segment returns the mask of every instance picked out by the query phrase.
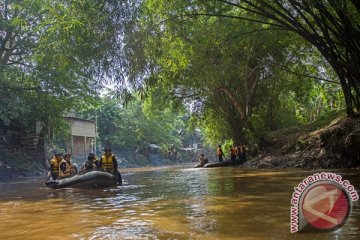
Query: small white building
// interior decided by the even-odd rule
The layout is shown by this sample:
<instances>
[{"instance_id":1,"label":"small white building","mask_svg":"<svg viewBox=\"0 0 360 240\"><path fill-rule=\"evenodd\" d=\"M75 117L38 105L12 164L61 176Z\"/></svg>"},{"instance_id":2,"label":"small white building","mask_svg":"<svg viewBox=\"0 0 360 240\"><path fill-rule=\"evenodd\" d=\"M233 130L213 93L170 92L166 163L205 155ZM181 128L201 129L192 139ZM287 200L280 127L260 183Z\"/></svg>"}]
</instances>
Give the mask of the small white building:
<instances>
[{"instance_id":1,"label":"small white building","mask_svg":"<svg viewBox=\"0 0 360 240\"><path fill-rule=\"evenodd\" d=\"M63 117L69 123L70 127L70 136L71 134L70 140L67 144L67 148L70 153L75 157L85 157L91 152L95 152L96 140L96 125L95 121L87 120L75 117Z\"/></svg>"}]
</instances>

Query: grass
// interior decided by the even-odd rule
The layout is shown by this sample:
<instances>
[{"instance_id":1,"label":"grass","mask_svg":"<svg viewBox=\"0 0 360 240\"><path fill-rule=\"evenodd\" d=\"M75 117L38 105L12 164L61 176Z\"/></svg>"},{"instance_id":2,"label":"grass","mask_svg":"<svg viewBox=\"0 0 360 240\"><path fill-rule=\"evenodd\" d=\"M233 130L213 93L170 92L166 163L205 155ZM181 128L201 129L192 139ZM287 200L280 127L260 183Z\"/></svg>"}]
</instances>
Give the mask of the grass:
<instances>
[{"instance_id":1,"label":"grass","mask_svg":"<svg viewBox=\"0 0 360 240\"><path fill-rule=\"evenodd\" d=\"M298 125L292 127L284 128L269 132L266 133L264 138L269 144L270 150L274 155L282 153L286 149L293 149L296 145L296 149L302 149L307 147L310 143L308 138L316 135L325 130L346 118L346 114L344 110L339 112L330 112L326 113L321 116L315 121L309 124Z\"/></svg>"}]
</instances>

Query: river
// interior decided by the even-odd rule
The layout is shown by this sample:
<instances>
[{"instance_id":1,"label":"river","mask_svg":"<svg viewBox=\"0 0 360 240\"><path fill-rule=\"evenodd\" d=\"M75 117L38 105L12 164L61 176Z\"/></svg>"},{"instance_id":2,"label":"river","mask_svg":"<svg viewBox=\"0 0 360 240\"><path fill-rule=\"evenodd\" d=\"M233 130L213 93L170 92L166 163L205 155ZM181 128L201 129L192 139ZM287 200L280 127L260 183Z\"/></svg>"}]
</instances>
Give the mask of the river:
<instances>
[{"instance_id":1,"label":"river","mask_svg":"<svg viewBox=\"0 0 360 240\"><path fill-rule=\"evenodd\" d=\"M353 206L352 214L347 222L342 228L330 233L303 233L291 234L289 224L290 199L294 188L304 178L313 173L313 171L297 170L260 170L236 168L196 169L178 166L172 167L129 169L122 170L124 185L115 188L96 190L66 189L52 190L43 186L43 179L30 179L19 181L0 183L0 239L4 240L17 239L21 240L28 239L141 239L251 239L308 239L360 239L360 210L359 201ZM360 175L358 170L338 170L337 172L347 179L359 190L360 186Z\"/></svg>"}]
</instances>

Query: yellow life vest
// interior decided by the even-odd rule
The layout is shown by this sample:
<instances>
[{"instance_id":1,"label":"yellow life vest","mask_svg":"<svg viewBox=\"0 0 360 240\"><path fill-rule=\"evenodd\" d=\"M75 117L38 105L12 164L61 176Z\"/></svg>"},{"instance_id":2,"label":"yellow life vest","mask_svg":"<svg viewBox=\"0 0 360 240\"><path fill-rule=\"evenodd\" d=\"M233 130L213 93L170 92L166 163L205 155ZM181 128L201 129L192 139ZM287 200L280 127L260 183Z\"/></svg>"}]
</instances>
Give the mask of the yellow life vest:
<instances>
[{"instance_id":1,"label":"yellow life vest","mask_svg":"<svg viewBox=\"0 0 360 240\"><path fill-rule=\"evenodd\" d=\"M59 167L59 176L62 177L66 177L71 175L71 164L64 159L60 162ZM67 164L65 165L66 167L65 171L63 171L60 169L60 165L63 163Z\"/></svg>"},{"instance_id":2,"label":"yellow life vest","mask_svg":"<svg viewBox=\"0 0 360 240\"><path fill-rule=\"evenodd\" d=\"M56 174L59 175L59 163L55 157L51 160L50 165L51 163L51 171Z\"/></svg>"},{"instance_id":3,"label":"yellow life vest","mask_svg":"<svg viewBox=\"0 0 360 240\"><path fill-rule=\"evenodd\" d=\"M101 160L102 166L105 171L108 170L113 170L114 168L114 163L113 158L114 160L114 155L112 155L108 157L106 155L102 155Z\"/></svg>"}]
</instances>

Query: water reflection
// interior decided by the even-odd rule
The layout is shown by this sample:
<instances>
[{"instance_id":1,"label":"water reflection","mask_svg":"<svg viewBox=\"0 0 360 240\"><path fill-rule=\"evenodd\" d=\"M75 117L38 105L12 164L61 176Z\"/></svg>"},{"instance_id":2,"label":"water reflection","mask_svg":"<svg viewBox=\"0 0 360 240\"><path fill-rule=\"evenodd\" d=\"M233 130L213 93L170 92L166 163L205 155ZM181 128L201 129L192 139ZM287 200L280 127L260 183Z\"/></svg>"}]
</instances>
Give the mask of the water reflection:
<instances>
[{"instance_id":1,"label":"water reflection","mask_svg":"<svg viewBox=\"0 0 360 240\"><path fill-rule=\"evenodd\" d=\"M124 172L124 186L100 190L61 189L55 190L44 188L42 179L33 179L26 181L0 184L0 219L0 239L193 239L360 239L360 208L358 203L354 208L352 216L344 227L333 233L319 234L289 234L289 203L293 188L305 177L313 173L308 171L294 170L278 171L252 170L236 168L196 169L179 167L173 168L132 169ZM360 179L358 170L339 172L359 189Z\"/></svg>"}]
</instances>

